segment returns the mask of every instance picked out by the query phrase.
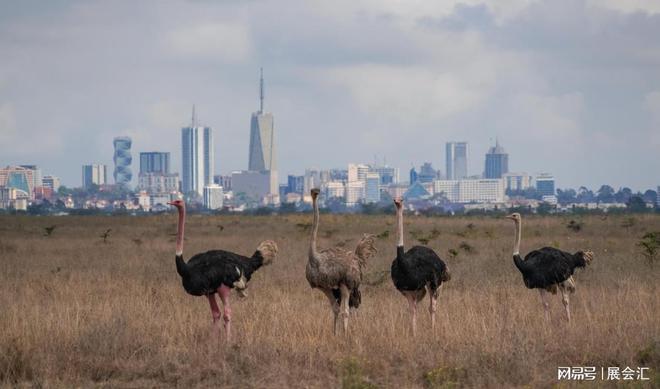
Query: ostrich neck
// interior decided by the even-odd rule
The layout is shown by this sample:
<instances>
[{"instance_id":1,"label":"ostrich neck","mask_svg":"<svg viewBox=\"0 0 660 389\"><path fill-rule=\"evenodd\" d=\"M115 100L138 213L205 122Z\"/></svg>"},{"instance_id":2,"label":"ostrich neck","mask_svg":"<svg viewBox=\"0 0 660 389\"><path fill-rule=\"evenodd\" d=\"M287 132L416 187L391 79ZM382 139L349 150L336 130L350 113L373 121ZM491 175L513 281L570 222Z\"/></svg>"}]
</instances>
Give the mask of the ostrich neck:
<instances>
[{"instance_id":1,"label":"ostrich neck","mask_svg":"<svg viewBox=\"0 0 660 389\"><path fill-rule=\"evenodd\" d=\"M317 239L319 220L319 209L317 199L313 197L313 207L314 213L312 230L312 234L310 244L310 256L315 257L318 255L317 246Z\"/></svg>"},{"instance_id":2,"label":"ostrich neck","mask_svg":"<svg viewBox=\"0 0 660 389\"><path fill-rule=\"evenodd\" d=\"M398 207L397 212L397 246L399 247L403 247L404 245L403 230L403 209Z\"/></svg>"},{"instance_id":3,"label":"ostrich neck","mask_svg":"<svg viewBox=\"0 0 660 389\"><path fill-rule=\"evenodd\" d=\"M181 207L178 211L178 226L176 242L176 256L181 256L183 252L184 233L185 219L185 208Z\"/></svg>"},{"instance_id":4,"label":"ostrich neck","mask_svg":"<svg viewBox=\"0 0 660 389\"><path fill-rule=\"evenodd\" d=\"M513 255L519 255L520 251L521 233L521 222L516 220L515 225L515 233L514 246Z\"/></svg>"}]
</instances>

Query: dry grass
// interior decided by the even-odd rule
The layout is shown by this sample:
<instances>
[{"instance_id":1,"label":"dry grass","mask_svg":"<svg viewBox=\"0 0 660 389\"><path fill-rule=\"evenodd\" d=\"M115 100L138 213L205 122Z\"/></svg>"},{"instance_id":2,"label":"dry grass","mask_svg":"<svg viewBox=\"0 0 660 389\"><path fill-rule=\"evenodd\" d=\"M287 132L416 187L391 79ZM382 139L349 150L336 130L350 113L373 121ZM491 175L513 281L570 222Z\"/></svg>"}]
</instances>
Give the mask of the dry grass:
<instances>
[{"instance_id":1,"label":"dry grass","mask_svg":"<svg viewBox=\"0 0 660 389\"><path fill-rule=\"evenodd\" d=\"M395 252L394 216L322 215L321 248L340 241L352 248L363 232L380 234L378 255L369 264L369 284L363 287L363 305L351 321L350 337L344 338L331 335L331 313L321 292L310 290L304 276L308 230L298 227L310 221L310 215L267 217L189 217L184 257L214 247L250 254L262 239L275 239L281 251L273 265L260 270L251 281L249 297L233 301L235 342L230 346L211 334L211 316L206 299L189 296L183 290L174 267L175 214L145 218L115 217L0 217L0 382L4 385L143 387L183 386L202 387L353 387L539 387L556 385L557 366L651 366L655 381L646 385L659 385L660 342L658 271L646 265L635 244L646 231L660 231L660 216L642 216L630 228L621 228L623 217L585 217L578 233L566 229L568 218L525 218L522 252L548 244L571 251L589 248L597 255L591 268L577 273L577 292L573 297L574 323L565 325L559 296L551 300L553 323L544 322L538 292L526 289L510 258L514 227L509 220L465 218L406 218L406 230L432 237L429 243L449 264L453 279L441 290L436 334L430 333L427 311L422 310L416 340L408 336L406 300L395 291L387 274ZM44 226L58 225L52 236L44 236ZM109 228L113 230L106 243L98 236ZM455 249L456 257L449 260L448 249ZM416 244L409 233L406 244Z\"/></svg>"}]
</instances>

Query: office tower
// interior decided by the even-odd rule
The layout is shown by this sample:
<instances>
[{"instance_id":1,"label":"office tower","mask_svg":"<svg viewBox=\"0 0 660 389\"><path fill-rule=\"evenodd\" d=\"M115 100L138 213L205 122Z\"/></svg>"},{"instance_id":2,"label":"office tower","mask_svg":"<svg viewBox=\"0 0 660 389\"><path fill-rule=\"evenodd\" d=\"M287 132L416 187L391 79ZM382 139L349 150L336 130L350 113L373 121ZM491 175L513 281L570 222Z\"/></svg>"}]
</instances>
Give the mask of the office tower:
<instances>
[{"instance_id":1,"label":"office tower","mask_svg":"<svg viewBox=\"0 0 660 389\"><path fill-rule=\"evenodd\" d=\"M33 188L35 188L43 186L41 169L39 169L37 165L19 165L19 166L33 171Z\"/></svg>"},{"instance_id":2,"label":"office tower","mask_svg":"<svg viewBox=\"0 0 660 389\"><path fill-rule=\"evenodd\" d=\"M537 193L541 196L555 196L555 182L554 177L550 174L542 173L536 176L536 187Z\"/></svg>"},{"instance_id":3,"label":"office tower","mask_svg":"<svg viewBox=\"0 0 660 389\"><path fill-rule=\"evenodd\" d=\"M83 165L82 170L82 184L83 188L88 189L93 185L107 185L107 169L106 165L100 164L92 164L90 165Z\"/></svg>"},{"instance_id":4,"label":"office tower","mask_svg":"<svg viewBox=\"0 0 660 389\"><path fill-rule=\"evenodd\" d=\"M270 195L278 195L279 191L279 187L276 178L271 171L263 171L238 171L232 172L232 190L235 197L244 197L249 200L260 202Z\"/></svg>"},{"instance_id":5,"label":"office tower","mask_svg":"<svg viewBox=\"0 0 660 389\"><path fill-rule=\"evenodd\" d=\"M370 203L376 203L380 201L380 187L379 189L380 182L380 175L377 173L367 173L365 180L365 202Z\"/></svg>"},{"instance_id":6,"label":"office tower","mask_svg":"<svg viewBox=\"0 0 660 389\"><path fill-rule=\"evenodd\" d=\"M530 188L532 185L532 178L529 174L525 173L516 173L510 172L502 175L505 185L505 189L508 191L521 191Z\"/></svg>"},{"instance_id":7,"label":"office tower","mask_svg":"<svg viewBox=\"0 0 660 389\"><path fill-rule=\"evenodd\" d=\"M165 173L165 174L170 172L170 152L140 152L140 173Z\"/></svg>"},{"instance_id":8,"label":"office tower","mask_svg":"<svg viewBox=\"0 0 660 389\"><path fill-rule=\"evenodd\" d=\"M348 178L347 176L349 182L362 181L366 181L366 176L370 170L370 166L363 164L349 164L348 167Z\"/></svg>"},{"instance_id":9,"label":"office tower","mask_svg":"<svg viewBox=\"0 0 660 389\"><path fill-rule=\"evenodd\" d=\"M432 182L436 179L437 173L430 162L425 162L421 167L417 178L419 182L423 183L427 183Z\"/></svg>"},{"instance_id":10,"label":"office tower","mask_svg":"<svg viewBox=\"0 0 660 389\"><path fill-rule=\"evenodd\" d=\"M203 204L206 209L215 210L223 208L223 198L224 196L223 189L220 185L212 184L204 187Z\"/></svg>"},{"instance_id":11,"label":"office tower","mask_svg":"<svg viewBox=\"0 0 660 389\"><path fill-rule=\"evenodd\" d=\"M491 147L485 157L485 163L484 178L488 179L501 178L504 174L508 173L508 155L496 139L496 143L494 147Z\"/></svg>"},{"instance_id":12,"label":"office tower","mask_svg":"<svg viewBox=\"0 0 660 389\"><path fill-rule=\"evenodd\" d=\"M232 190L232 178L231 174L229 175L215 175L213 180L216 185L222 186L224 191L228 192Z\"/></svg>"},{"instance_id":13,"label":"office tower","mask_svg":"<svg viewBox=\"0 0 660 389\"><path fill-rule=\"evenodd\" d=\"M193 192L199 196L203 196L203 187L213 183L214 156L213 149L213 133L211 127L198 127L194 105L191 126L182 128L182 191L186 194Z\"/></svg>"},{"instance_id":14,"label":"office tower","mask_svg":"<svg viewBox=\"0 0 660 389\"><path fill-rule=\"evenodd\" d=\"M399 169L397 168L386 166L380 166L376 167L372 167L371 171L380 174L381 185L385 185L398 184L399 180Z\"/></svg>"},{"instance_id":15,"label":"office tower","mask_svg":"<svg viewBox=\"0 0 660 389\"><path fill-rule=\"evenodd\" d=\"M305 176L302 176L288 175L287 186L286 193L294 193L303 194L304 188Z\"/></svg>"},{"instance_id":16,"label":"office tower","mask_svg":"<svg viewBox=\"0 0 660 389\"><path fill-rule=\"evenodd\" d=\"M116 184L126 186L130 184L132 177L132 173L130 168L132 160L131 152L130 151L132 142L130 137L117 137L113 139L114 151L113 161L115 166L113 176Z\"/></svg>"},{"instance_id":17,"label":"office tower","mask_svg":"<svg viewBox=\"0 0 660 389\"><path fill-rule=\"evenodd\" d=\"M277 170L275 145L274 140L274 121L272 113L264 112L264 90L263 71L262 69L260 81L260 109L252 114L251 121L249 159L249 163L248 170L252 171Z\"/></svg>"},{"instance_id":18,"label":"office tower","mask_svg":"<svg viewBox=\"0 0 660 389\"><path fill-rule=\"evenodd\" d=\"M358 204L364 197L365 187L365 181L348 181L345 186L345 200L347 206L354 206Z\"/></svg>"},{"instance_id":19,"label":"office tower","mask_svg":"<svg viewBox=\"0 0 660 389\"><path fill-rule=\"evenodd\" d=\"M505 196L505 185L503 179L464 179L460 180L438 180L434 182L434 192L437 194L442 193L451 203L500 203L504 202Z\"/></svg>"},{"instance_id":20,"label":"office tower","mask_svg":"<svg viewBox=\"0 0 660 389\"><path fill-rule=\"evenodd\" d=\"M47 176L43 176L42 181L43 186L49 188L54 192L57 192L59 188L61 185L60 180L58 177L51 175L45 175Z\"/></svg>"},{"instance_id":21,"label":"office tower","mask_svg":"<svg viewBox=\"0 0 660 389\"><path fill-rule=\"evenodd\" d=\"M417 173L415 168L413 167L412 166L409 172L409 185L412 185L418 181L418 173Z\"/></svg>"},{"instance_id":22,"label":"office tower","mask_svg":"<svg viewBox=\"0 0 660 389\"><path fill-rule=\"evenodd\" d=\"M446 168L447 180L458 180L468 177L467 170L468 146L467 142L446 142Z\"/></svg>"},{"instance_id":23,"label":"office tower","mask_svg":"<svg viewBox=\"0 0 660 389\"><path fill-rule=\"evenodd\" d=\"M7 166L6 168L0 169L0 187L7 187L16 189L17 196L23 198L34 199L35 170L19 166Z\"/></svg>"}]
</instances>

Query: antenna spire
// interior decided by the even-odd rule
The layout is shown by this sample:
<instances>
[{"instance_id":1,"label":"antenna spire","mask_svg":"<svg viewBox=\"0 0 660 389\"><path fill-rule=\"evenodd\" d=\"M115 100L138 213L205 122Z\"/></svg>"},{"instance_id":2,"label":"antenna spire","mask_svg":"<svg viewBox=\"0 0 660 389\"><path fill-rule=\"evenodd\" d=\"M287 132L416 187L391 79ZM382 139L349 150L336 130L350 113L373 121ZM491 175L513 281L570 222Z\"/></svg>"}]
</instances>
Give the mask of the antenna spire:
<instances>
[{"instance_id":1,"label":"antenna spire","mask_svg":"<svg viewBox=\"0 0 660 389\"><path fill-rule=\"evenodd\" d=\"M195 128L196 126L196 117L195 108L195 104L193 104L192 109L192 125L191 123L192 128Z\"/></svg>"},{"instance_id":2,"label":"antenna spire","mask_svg":"<svg viewBox=\"0 0 660 389\"><path fill-rule=\"evenodd\" d=\"M263 67L261 67L260 70L260 113L263 113L264 111L264 88L263 71Z\"/></svg>"}]
</instances>

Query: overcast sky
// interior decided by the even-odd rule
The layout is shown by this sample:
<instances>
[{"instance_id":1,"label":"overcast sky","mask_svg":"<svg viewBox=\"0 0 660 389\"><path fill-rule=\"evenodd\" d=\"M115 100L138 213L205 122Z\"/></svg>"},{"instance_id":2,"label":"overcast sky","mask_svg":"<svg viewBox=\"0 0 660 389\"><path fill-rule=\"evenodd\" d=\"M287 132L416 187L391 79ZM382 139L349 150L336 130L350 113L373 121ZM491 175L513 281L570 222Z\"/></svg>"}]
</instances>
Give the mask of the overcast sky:
<instances>
[{"instance_id":1,"label":"overcast sky","mask_svg":"<svg viewBox=\"0 0 660 389\"><path fill-rule=\"evenodd\" d=\"M291 173L301 174L306 167L344 167L350 162L373 162L374 158L400 168L404 180L410 167L428 161L444 172L444 142L459 139L470 142L469 174L482 174L485 152L497 136L509 155L510 171L554 173L559 187L611 185L645 189L660 185L660 1L624 0L396 1L392 0L340 1L0 1L0 161L1 165L37 163L45 174L58 175L68 187L81 185L81 165L96 162L112 165L112 137L124 135L132 136L134 161L139 151L171 151L174 172L180 170L180 127L189 124L192 104L196 104L200 122L214 128L216 174L247 168L250 114L258 108L258 73L263 65L266 79L266 109L274 114L281 182ZM134 162L134 176L140 167Z\"/></svg>"}]
</instances>

